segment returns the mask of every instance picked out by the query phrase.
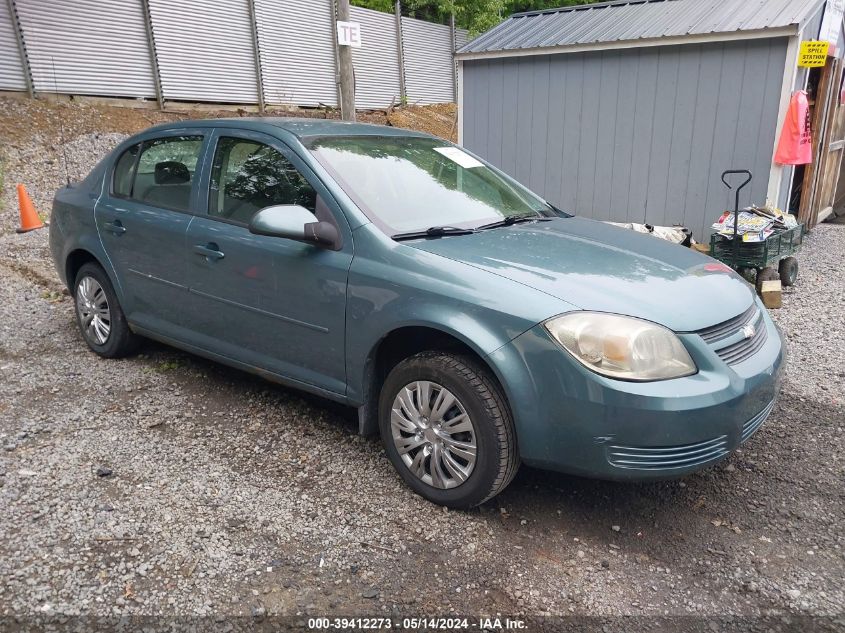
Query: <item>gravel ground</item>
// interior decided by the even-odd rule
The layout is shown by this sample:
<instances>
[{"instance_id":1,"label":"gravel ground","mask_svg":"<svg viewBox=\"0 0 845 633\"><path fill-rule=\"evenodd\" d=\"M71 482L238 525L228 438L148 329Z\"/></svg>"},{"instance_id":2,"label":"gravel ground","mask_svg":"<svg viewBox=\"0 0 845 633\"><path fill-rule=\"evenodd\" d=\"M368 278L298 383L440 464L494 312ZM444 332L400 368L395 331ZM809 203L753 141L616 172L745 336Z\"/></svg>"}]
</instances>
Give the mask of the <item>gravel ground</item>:
<instances>
[{"instance_id":1,"label":"gravel ground","mask_svg":"<svg viewBox=\"0 0 845 633\"><path fill-rule=\"evenodd\" d=\"M267 616L501 614L527 617L540 626L544 615L619 616L842 616L845 593L843 465L845 410L845 225L819 225L800 256L801 275L774 315L789 339L790 353L783 392L770 419L747 445L722 464L680 481L643 485L597 482L524 468L503 495L471 512L450 512L415 497L395 475L376 439L356 437L354 412L151 342L134 358L109 362L90 354L76 331L71 305L52 269L45 230L18 236L13 183L25 181L42 212L63 180L57 141L27 118L26 107L16 105L20 128L33 127L31 136L0 144L5 186L0 203L0 532L0 617L30 618L44 614L206 616L221 620L240 615L249 623ZM92 132L77 124L77 109L62 112L74 176L84 173L125 134L110 128Z\"/></svg>"}]
</instances>

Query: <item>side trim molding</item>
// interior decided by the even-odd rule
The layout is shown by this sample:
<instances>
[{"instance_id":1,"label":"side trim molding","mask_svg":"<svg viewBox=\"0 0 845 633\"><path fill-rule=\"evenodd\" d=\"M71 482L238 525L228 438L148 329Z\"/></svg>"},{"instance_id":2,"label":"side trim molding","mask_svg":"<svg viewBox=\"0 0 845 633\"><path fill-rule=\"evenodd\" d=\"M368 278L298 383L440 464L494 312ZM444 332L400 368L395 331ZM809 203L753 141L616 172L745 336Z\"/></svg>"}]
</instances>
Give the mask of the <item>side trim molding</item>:
<instances>
[{"instance_id":1,"label":"side trim molding","mask_svg":"<svg viewBox=\"0 0 845 633\"><path fill-rule=\"evenodd\" d=\"M243 304L206 293L190 288L189 293L223 303L235 307L266 316L274 318L296 325L324 333L328 333L329 329L325 327L301 321L275 313L267 311L251 306Z\"/></svg>"}]
</instances>

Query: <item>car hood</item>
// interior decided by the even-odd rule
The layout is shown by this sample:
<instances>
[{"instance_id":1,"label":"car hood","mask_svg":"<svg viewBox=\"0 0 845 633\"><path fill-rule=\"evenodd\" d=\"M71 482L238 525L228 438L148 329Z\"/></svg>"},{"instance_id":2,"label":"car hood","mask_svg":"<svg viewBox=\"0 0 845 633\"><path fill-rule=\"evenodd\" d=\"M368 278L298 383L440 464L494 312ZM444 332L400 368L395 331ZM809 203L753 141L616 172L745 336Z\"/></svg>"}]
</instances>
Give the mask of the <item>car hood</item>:
<instances>
[{"instance_id":1,"label":"car hood","mask_svg":"<svg viewBox=\"0 0 845 633\"><path fill-rule=\"evenodd\" d=\"M753 289L739 275L696 251L649 236L583 218L560 218L549 221L528 223L486 230L463 236L453 236L407 242L409 246L473 266L533 288L583 309L629 315L660 323L676 331L693 331L725 321L747 310L754 300Z\"/></svg>"}]
</instances>

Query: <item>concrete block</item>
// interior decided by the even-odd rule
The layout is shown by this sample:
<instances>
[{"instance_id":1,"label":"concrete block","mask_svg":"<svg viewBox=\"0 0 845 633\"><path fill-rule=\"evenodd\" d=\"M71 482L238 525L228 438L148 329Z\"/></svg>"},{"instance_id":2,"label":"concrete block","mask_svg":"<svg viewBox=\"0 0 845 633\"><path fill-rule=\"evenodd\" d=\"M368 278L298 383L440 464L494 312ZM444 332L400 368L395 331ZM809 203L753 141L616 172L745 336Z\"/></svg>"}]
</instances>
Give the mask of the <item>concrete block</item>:
<instances>
[{"instance_id":1,"label":"concrete block","mask_svg":"<svg viewBox=\"0 0 845 633\"><path fill-rule=\"evenodd\" d=\"M765 306L770 309L782 308L782 289L781 282L777 280L762 281L760 295Z\"/></svg>"}]
</instances>

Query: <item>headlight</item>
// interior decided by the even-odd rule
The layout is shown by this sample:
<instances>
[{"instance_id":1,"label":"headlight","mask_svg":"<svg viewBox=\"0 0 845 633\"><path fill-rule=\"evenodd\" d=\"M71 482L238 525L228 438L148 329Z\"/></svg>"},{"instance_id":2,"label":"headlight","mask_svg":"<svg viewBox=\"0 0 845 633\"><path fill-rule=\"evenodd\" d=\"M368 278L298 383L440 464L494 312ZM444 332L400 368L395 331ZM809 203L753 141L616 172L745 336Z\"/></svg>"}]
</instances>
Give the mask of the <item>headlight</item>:
<instances>
[{"instance_id":1,"label":"headlight","mask_svg":"<svg viewBox=\"0 0 845 633\"><path fill-rule=\"evenodd\" d=\"M617 379L636 381L650 381L681 377L696 373L697 369L683 344L673 332L666 328L651 322L635 318L604 313L586 312L572 312L545 322L545 327L559 344L585 366L595 372Z\"/></svg>"}]
</instances>

